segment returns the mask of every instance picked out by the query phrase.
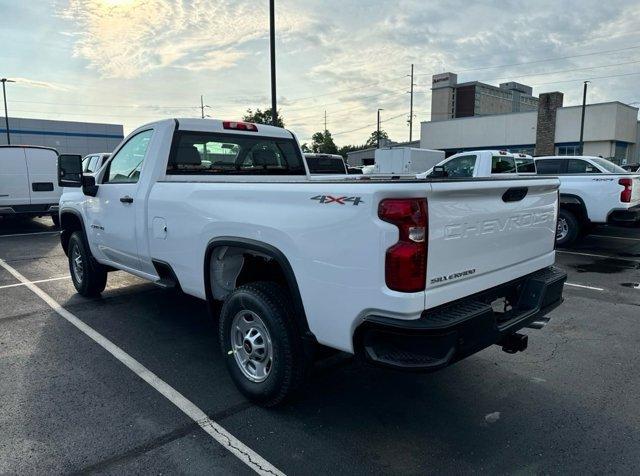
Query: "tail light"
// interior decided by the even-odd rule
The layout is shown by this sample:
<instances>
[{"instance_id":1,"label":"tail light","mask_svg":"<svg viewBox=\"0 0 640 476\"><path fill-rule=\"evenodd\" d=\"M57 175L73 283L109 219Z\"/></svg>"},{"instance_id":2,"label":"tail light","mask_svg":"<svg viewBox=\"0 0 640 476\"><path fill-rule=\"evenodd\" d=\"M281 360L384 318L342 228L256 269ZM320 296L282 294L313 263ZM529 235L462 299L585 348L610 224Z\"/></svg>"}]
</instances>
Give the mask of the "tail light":
<instances>
[{"instance_id":1,"label":"tail light","mask_svg":"<svg viewBox=\"0 0 640 476\"><path fill-rule=\"evenodd\" d=\"M618 180L620 185L624 186L624 190L621 193L620 197L620 201L624 203L630 203L632 196L632 190L633 180L630 178L622 178Z\"/></svg>"},{"instance_id":2,"label":"tail light","mask_svg":"<svg viewBox=\"0 0 640 476\"><path fill-rule=\"evenodd\" d=\"M223 121L223 128L227 130L237 130L254 132L258 132L258 129L256 125L252 123L241 122L231 121Z\"/></svg>"},{"instance_id":3,"label":"tail light","mask_svg":"<svg viewBox=\"0 0 640 476\"><path fill-rule=\"evenodd\" d=\"M425 290L426 280L427 250L427 230L428 222L426 199L385 199L379 203L378 215L381 220L388 222L397 226L399 230L399 241L386 251L385 265L385 280L388 288L399 292L416 292Z\"/></svg>"}]
</instances>

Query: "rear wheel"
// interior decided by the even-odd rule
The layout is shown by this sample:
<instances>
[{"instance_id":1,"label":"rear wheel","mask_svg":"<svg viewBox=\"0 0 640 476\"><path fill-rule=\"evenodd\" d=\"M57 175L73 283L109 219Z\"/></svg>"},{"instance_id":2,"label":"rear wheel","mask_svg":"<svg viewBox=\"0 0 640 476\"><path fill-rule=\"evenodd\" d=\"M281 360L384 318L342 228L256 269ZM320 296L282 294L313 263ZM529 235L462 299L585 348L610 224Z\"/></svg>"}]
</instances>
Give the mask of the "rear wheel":
<instances>
[{"instance_id":1,"label":"rear wheel","mask_svg":"<svg viewBox=\"0 0 640 476\"><path fill-rule=\"evenodd\" d=\"M94 260L81 232L76 230L70 237L68 249L68 255L69 267L73 283L78 293L84 296L94 296L98 295L105 289L107 277L107 272L105 268Z\"/></svg>"},{"instance_id":2,"label":"rear wheel","mask_svg":"<svg viewBox=\"0 0 640 476\"><path fill-rule=\"evenodd\" d=\"M581 229L580 223L573 213L561 208L558 215L556 234L556 244L559 246L565 246L570 244L575 241L579 234Z\"/></svg>"},{"instance_id":3,"label":"rear wheel","mask_svg":"<svg viewBox=\"0 0 640 476\"><path fill-rule=\"evenodd\" d=\"M255 282L237 288L226 298L221 311L219 325L219 341L231 376L238 389L249 399L263 406L275 406L294 395L304 382L309 366L309 360L304 351L303 341L295 323L291 298L281 286L272 282Z\"/></svg>"}]
</instances>

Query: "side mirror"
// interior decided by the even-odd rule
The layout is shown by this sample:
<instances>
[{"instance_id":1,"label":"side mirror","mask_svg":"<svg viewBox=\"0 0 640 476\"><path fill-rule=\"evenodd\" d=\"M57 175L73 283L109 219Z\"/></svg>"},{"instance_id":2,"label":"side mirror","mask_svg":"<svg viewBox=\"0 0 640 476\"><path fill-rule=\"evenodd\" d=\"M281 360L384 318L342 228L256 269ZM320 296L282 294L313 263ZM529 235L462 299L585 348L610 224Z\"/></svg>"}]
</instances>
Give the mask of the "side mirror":
<instances>
[{"instance_id":1,"label":"side mirror","mask_svg":"<svg viewBox=\"0 0 640 476\"><path fill-rule=\"evenodd\" d=\"M434 166L432 171L429 175L429 177L434 178L444 178L449 176L448 172L445 169L443 165L437 165L435 166Z\"/></svg>"},{"instance_id":2,"label":"side mirror","mask_svg":"<svg viewBox=\"0 0 640 476\"><path fill-rule=\"evenodd\" d=\"M98 186L96 185L95 176L92 175L82 176L82 188L84 195L95 197L98 190Z\"/></svg>"},{"instance_id":3,"label":"side mirror","mask_svg":"<svg viewBox=\"0 0 640 476\"><path fill-rule=\"evenodd\" d=\"M66 154L61 154L58 158L58 183L59 187L82 187L82 158L80 155Z\"/></svg>"}]
</instances>

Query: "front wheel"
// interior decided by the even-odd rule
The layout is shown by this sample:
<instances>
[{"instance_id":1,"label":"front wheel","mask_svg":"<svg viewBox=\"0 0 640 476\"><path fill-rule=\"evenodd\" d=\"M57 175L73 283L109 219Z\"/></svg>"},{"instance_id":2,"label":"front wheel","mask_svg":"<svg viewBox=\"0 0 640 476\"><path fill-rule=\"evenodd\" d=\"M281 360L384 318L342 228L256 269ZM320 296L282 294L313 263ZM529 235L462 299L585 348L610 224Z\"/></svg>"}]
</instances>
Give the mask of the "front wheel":
<instances>
[{"instance_id":1,"label":"front wheel","mask_svg":"<svg viewBox=\"0 0 640 476\"><path fill-rule=\"evenodd\" d=\"M220 314L219 329L219 341L231 376L238 389L248 398L258 404L269 407L277 405L293 395L301 386L306 376L309 364L308 359L304 351L303 341L295 323L291 298L281 286L272 282L256 282L238 287L226 298Z\"/></svg>"},{"instance_id":2,"label":"front wheel","mask_svg":"<svg viewBox=\"0 0 640 476\"><path fill-rule=\"evenodd\" d=\"M556 244L559 246L565 246L571 244L578 237L581 228L580 223L574 214L564 209L559 210L556 233Z\"/></svg>"},{"instance_id":3,"label":"front wheel","mask_svg":"<svg viewBox=\"0 0 640 476\"><path fill-rule=\"evenodd\" d=\"M74 286L79 294L89 297L98 295L105 289L107 277L107 272L105 268L94 260L81 232L77 231L70 236L68 251L69 268Z\"/></svg>"}]
</instances>

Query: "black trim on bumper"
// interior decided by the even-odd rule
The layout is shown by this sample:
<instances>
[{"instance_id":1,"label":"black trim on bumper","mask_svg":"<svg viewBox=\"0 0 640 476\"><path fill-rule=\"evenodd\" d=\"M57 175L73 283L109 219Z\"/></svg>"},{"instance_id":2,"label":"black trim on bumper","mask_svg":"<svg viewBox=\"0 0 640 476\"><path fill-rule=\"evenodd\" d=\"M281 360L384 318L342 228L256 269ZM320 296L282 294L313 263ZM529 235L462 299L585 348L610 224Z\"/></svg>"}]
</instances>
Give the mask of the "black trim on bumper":
<instances>
[{"instance_id":1,"label":"black trim on bumper","mask_svg":"<svg viewBox=\"0 0 640 476\"><path fill-rule=\"evenodd\" d=\"M494 344L511 344L513 333L524 327L542 328L548 320L544 316L562 302L563 287L567 277L566 273L554 267L549 267L510 282L433 309L426 310L419 319L409 321L378 316L369 316L356 330L354 337L354 346L356 354L375 364L400 369L422 371L438 370ZM505 312L494 310L496 299L505 298L511 305Z\"/></svg>"},{"instance_id":2,"label":"black trim on bumper","mask_svg":"<svg viewBox=\"0 0 640 476\"><path fill-rule=\"evenodd\" d=\"M631 223L640 221L640 204L633 207L626 209L613 210L609 215L607 219L607 223L618 223L620 222Z\"/></svg>"}]
</instances>

